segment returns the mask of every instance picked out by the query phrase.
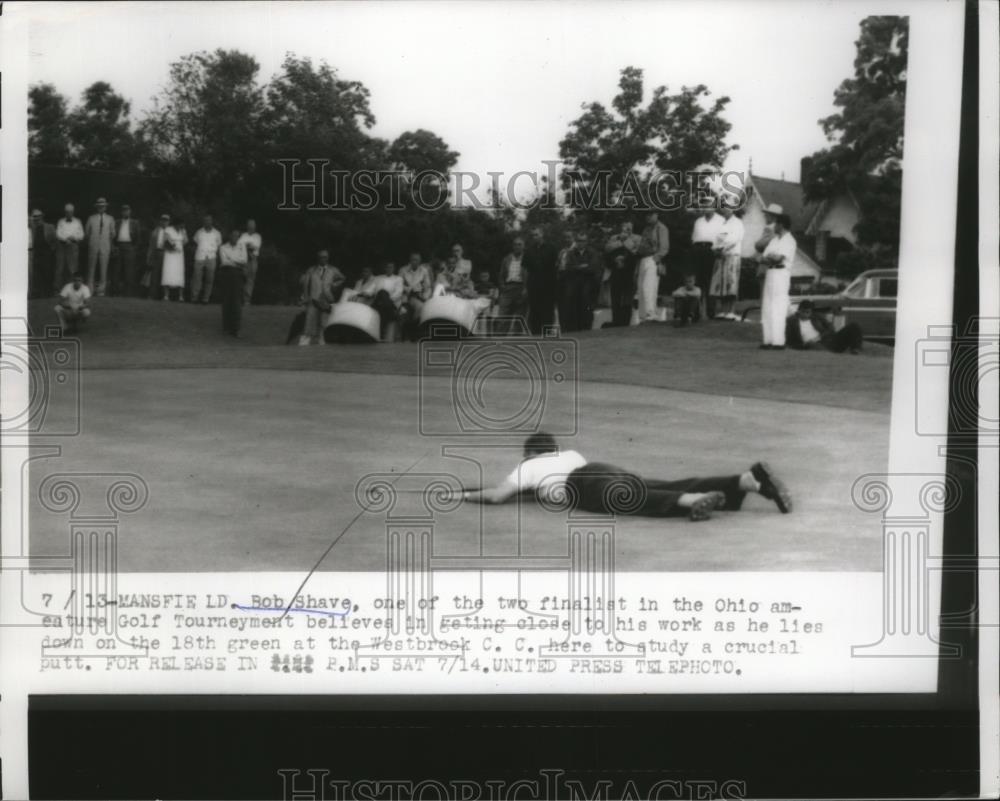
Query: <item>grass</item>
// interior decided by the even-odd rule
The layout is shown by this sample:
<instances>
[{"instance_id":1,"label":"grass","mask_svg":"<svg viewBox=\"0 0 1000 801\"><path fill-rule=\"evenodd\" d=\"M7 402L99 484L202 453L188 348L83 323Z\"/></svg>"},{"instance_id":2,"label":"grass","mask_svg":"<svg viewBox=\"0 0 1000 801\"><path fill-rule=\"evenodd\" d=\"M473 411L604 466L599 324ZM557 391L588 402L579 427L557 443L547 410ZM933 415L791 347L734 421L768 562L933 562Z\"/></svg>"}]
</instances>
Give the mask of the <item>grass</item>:
<instances>
[{"instance_id":1,"label":"grass","mask_svg":"<svg viewBox=\"0 0 1000 801\"><path fill-rule=\"evenodd\" d=\"M759 351L759 328L756 324L713 321L678 329L664 323L575 334L581 380L661 388L715 395L777 400L868 411L888 410L891 402L892 347L868 342L860 355L834 354L823 351ZM254 306L245 309L242 338L233 339L222 334L219 306L116 298L98 298L93 301L93 314L80 338L83 369L210 367L254 368L415 375L419 368L418 348L412 343L387 343L370 346L331 346L304 348L283 345L296 307ZM36 333L55 322L52 301L31 301L28 320Z\"/></svg>"}]
</instances>

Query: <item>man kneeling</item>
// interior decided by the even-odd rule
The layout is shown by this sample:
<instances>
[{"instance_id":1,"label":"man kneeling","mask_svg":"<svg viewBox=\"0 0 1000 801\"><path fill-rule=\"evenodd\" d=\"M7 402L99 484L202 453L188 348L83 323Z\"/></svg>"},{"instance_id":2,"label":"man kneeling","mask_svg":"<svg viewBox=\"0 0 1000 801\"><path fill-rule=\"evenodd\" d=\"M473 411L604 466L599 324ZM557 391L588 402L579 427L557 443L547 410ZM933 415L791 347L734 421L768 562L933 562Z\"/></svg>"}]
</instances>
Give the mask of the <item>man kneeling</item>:
<instances>
[{"instance_id":1,"label":"man kneeling","mask_svg":"<svg viewBox=\"0 0 1000 801\"><path fill-rule=\"evenodd\" d=\"M63 334L73 334L77 332L79 324L84 322L90 317L90 310L88 304L91 297L91 292L88 286L82 283L82 277L80 273L74 273L71 282L65 285L59 293L60 303L55 308Z\"/></svg>"},{"instance_id":2,"label":"man kneeling","mask_svg":"<svg viewBox=\"0 0 1000 801\"><path fill-rule=\"evenodd\" d=\"M541 502L557 504L564 499L570 507L593 513L624 514L652 517L688 516L691 521L707 520L715 510L739 510L747 493L755 492L774 502L783 514L792 510L791 494L763 462L758 462L742 473L718 477L681 479L672 481L645 479L608 463L589 462L577 451L560 451L552 435L540 432L527 437L524 447L524 458L514 471L496 487L463 492L463 500L487 504L503 504L519 493L533 491Z\"/></svg>"}]
</instances>

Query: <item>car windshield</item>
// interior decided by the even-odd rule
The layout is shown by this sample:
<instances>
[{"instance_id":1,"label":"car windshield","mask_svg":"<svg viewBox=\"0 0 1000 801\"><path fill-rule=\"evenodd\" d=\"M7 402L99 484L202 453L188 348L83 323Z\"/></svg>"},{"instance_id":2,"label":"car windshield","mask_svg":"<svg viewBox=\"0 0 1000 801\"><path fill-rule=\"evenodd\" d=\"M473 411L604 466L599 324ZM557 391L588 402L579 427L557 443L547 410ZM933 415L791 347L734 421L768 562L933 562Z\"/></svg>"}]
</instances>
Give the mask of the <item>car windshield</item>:
<instances>
[{"instance_id":1,"label":"car windshield","mask_svg":"<svg viewBox=\"0 0 1000 801\"><path fill-rule=\"evenodd\" d=\"M865 297L865 289L868 279L864 277L859 277L844 290L844 294L850 297L857 298Z\"/></svg>"}]
</instances>

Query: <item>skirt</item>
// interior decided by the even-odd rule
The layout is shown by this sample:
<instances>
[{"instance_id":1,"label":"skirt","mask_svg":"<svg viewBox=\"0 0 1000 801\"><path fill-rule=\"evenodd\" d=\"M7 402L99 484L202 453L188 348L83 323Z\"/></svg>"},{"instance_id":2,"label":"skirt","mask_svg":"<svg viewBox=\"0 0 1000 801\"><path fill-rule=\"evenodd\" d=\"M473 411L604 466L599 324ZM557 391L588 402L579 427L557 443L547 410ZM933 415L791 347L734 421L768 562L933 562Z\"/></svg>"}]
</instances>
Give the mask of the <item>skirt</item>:
<instances>
[{"instance_id":1,"label":"skirt","mask_svg":"<svg viewBox=\"0 0 1000 801\"><path fill-rule=\"evenodd\" d=\"M178 287L183 288L185 285L185 268L184 255L183 251L164 251L161 284L166 287Z\"/></svg>"},{"instance_id":2,"label":"skirt","mask_svg":"<svg viewBox=\"0 0 1000 801\"><path fill-rule=\"evenodd\" d=\"M741 262L741 256L738 254L729 256L720 256L716 258L709 290L710 295L718 297L738 297Z\"/></svg>"}]
</instances>

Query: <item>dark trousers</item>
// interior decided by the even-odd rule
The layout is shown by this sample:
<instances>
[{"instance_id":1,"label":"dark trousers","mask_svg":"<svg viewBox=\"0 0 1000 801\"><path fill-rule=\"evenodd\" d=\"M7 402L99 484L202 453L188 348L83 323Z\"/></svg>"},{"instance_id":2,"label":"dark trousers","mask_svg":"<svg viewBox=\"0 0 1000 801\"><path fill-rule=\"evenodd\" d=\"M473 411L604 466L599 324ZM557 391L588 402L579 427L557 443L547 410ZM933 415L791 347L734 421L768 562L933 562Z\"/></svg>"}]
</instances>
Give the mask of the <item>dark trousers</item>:
<instances>
[{"instance_id":1,"label":"dark trousers","mask_svg":"<svg viewBox=\"0 0 1000 801\"><path fill-rule=\"evenodd\" d=\"M136 246L132 243L118 243L116 247L116 252L111 261L110 289L109 294L135 296L138 280L136 274Z\"/></svg>"},{"instance_id":2,"label":"dark trousers","mask_svg":"<svg viewBox=\"0 0 1000 801\"><path fill-rule=\"evenodd\" d=\"M700 320L700 297L684 296L673 295L674 315L675 322L696 322Z\"/></svg>"},{"instance_id":3,"label":"dark trousers","mask_svg":"<svg viewBox=\"0 0 1000 801\"><path fill-rule=\"evenodd\" d=\"M857 323L847 323L843 328L831 334L823 339L824 346L829 350L836 353L841 353L848 350L861 350L863 342L863 331Z\"/></svg>"},{"instance_id":4,"label":"dark trousers","mask_svg":"<svg viewBox=\"0 0 1000 801\"><path fill-rule=\"evenodd\" d=\"M158 249L153 252L152 260L150 264L150 280L148 290L148 297L151 299L160 299L162 292L162 271L164 252L162 249Z\"/></svg>"},{"instance_id":5,"label":"dark trousers","mask_svg":"<svg viewBox=\"0 0 1000 801\"><path fill-rule=\"evenodd\" d=\"M714 315L714 302L709 295L710 282L714 268L715 257L710 243L694 243L689 252L689 269L695 277L696 285L700 288L706 304L706 316L711 319Z\"/></svg>"},{"instance_id":6,"label":"dark trousers","mask_svg":"<svg viewBox=\"0 0 1000 801\"><path fill-rule=\"evenodd\" d=\"M529 327L532 334L540 335L544 332L545 328L553 325L555 320L556 292L556 286L554 281L537 281L533 282L529 280L528 289L528 309Z\"/></svg>"},{"instance_id":7,"label":"dark trousers","mask_svg":"<svg viewBox=\"0 0 1000 801\"><path fill-rule=\"evenodd\" d=\"M626 326L630 324L633 307L632 303L635 292L634 281L634 269L627 267L621 269L612 269L610 281L610 287L612 314L612 325L617 326Z\"/></svg>"},{"instance_id":8,"label":"dark trousers","mask_svg":"<svg viewBox=\"0 0 1000 801\"><path fill-rule=\"evenodd\" d=\"M29 259L28 276L29 285L28 289L29 297L35 297L48 296L54 283L54 278L52 266L52 254L46 245L42 247L28 250Z\"/></svg>"},{"instance_id":9,"label":"dark trousers","mask_svg":"<svg viewBox=\"0 0 1000 801\"><path fill-rule=\"evenodd\" d=\"M498 334L508 334L512 329L520 330L512 318L519 318L523 321L527 313L527 301L525 289L523 283L507 283L500 291L498 302Z\"/></svg>"},{"instance_id":10,"label":"dark trousers","mask_svg":"<svg viewBox=\"0 0 1000 801\"><path fill-rule=\"evenodd\" d=\"M561 278L559 290L559 314L560 328L562 332L569 332L591 329L593 317L592 304L592 282L590 274L580 271L567 271Z\"/></svg>"},{"instance_id":11,"label":"dark trousers","mask_svg":"<svg viewBox=\"0 0 1000 801\"><path fill-rule=\"evenodd\" d=\"M383 339L389 326L398 319L398 310L389 295L385 290L379 290L373 299L371 306L380 315L380 334Z\"/></svg>"},{"instance_id":12,"label":"dark trousers","mask_svg":"<svg viewBox=\"0 0 1000 801\"><path fill-rule=\"evenodd\" d=\"M79 246L77 242L58 242L56 246L56 265L54 279L54 288L56 292L60 291L70 280L78 268Z\"/></svg>"},{"instance_id":13,"label":"dark trousers","mask_svg":"<svg viewBox=\"0 0 1000 801\"><path fill-rule=\"evenodd\" d=\"M690 478L672 481L645 479L613 465L595 462L576 469L567 478L570 498L575 508L594 513L630 515L652 517L665 517L686 515L689 510L676 504L682 494L722 491L726 497L725 510L739 510L747 493L739 488L740 475L702 478Z\"/></svg>"},{"instance_id":14,"label":"dark trousers","mask_svg":"<svg viewBox=\"0 0 1000 801\"><path fill-rule=\"evenodd\" d=\"M245 275L243 267L223 266L218 269L218 277L217 282L221 299L222 321L223 331L235 335L240 331L243 302Z\"/></svg>"}]
</instances>

